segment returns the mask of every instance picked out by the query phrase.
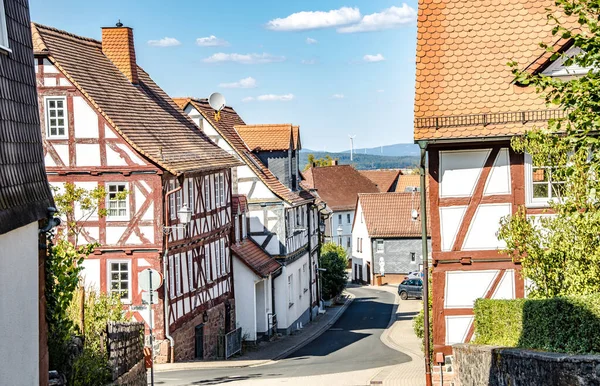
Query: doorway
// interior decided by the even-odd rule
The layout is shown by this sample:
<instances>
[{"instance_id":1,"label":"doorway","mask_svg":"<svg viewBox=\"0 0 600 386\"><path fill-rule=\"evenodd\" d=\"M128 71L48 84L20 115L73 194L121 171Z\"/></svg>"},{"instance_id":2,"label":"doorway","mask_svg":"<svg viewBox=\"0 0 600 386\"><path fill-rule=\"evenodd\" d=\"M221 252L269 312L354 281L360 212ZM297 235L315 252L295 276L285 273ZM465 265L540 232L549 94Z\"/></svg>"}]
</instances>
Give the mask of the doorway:
<instances>
[{"instance_id":1,"label":"doorway","mask_svg":"<svg viewBox=\"0 0 600 386\"><path fill-rule=\"evenodd\" d=\"M367 284L371 284L371 267L370 262L367 262L366 267L366 276Z\"/></svg>"},{"instance_id":2,"label":"doorway","mask_svg":"<svg viewBox=\"0 0 600 386\"><path fill-rule=\"evenodd\" d=\"M204 324L200 324L195 327L195 358L198 359L203 359L204 354L203 345L203 332Z\"/></svg>"}]
</instances>

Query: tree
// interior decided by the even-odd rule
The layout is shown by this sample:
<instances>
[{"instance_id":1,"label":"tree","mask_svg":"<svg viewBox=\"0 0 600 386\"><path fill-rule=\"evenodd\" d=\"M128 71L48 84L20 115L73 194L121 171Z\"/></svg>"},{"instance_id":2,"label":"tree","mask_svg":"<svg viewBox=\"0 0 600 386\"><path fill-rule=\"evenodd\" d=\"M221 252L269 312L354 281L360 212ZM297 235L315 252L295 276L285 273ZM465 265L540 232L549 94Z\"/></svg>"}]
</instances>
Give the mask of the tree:
<instances>
[{"instance_id":1,"label":"tree","mask_svg":"<svg viewBox=\"0 0 600 386\"><path fill-rule=\"evenodd\" d=\"M348 260L346 250L342 247L334 243L330 242L323 245L321 249L321 255L319 261L319 267L326 270L321 273L321 278L322 294L325 299L331 299L340 294L345 288L347 281L347 274L346 269Z\"/></svg>"},{"instance_id":2,"label":"tree","mask_svg":"<svg viewBox=\"0 0 600 386\"><path fill-rule=\"evenodd\" d=\"M323 158L315 158L314 154L309 154L308 157L308 161L306 165L305 166L304 170L308 170L309 168L313 167L313 163L316 167L321 167L333 165L332 164L333 158L332 160L331 156L327 155Z\"/></svg>"},{"instance_id":3,"label":"tree","mask_svg":"<svg viewBox=\"0 0 600 386\"><path fill-rule=\"evenodd\" d=\"M549 10L548 18L555 24L552 32L555 36L570 40L581 52L570 57L559 49L542 44L552 55L551 60L562 59L566 66L574 65L590 69L586 74L566 81L520 70L516 63L511 63L516 82L534 87L545 96L546 102L564 111L564 117L549 121L546 127L530 130L522 136L514 137L511 144L516 151L530 153L534 166L545 166L551 169L540 169L540 179L551 178L554 200L549 204L554 215L535 219L527 217L525 208L521 208L513 215L502 220L498 236L506 242L506 252L522 263L522 275L532 281L530 296L547 297L600 292L600 181L597 176L600 169L600 139L597 134L600 129L600 73L595 69L600 68L600 3L596 0L556 0L558 10Z\"/></svg>"}]
</instances>

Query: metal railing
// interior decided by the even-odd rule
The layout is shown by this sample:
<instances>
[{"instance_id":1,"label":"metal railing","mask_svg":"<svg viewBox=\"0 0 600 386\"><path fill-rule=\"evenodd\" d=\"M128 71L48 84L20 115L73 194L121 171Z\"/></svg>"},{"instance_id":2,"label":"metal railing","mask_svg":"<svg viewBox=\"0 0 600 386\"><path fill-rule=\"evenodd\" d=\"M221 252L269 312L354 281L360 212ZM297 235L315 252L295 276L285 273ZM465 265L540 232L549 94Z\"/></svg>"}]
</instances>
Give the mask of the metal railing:
<instances>
[{"instance_id":1,"label":"metal railing","mask_svg":"<svg viewBox=\"0 0 600 386\"><path fill-rule=\"evenodd\" d=\"M479 114L447 116L420 118L415 118L415 128L437 128L467 126L484 126L511 123L520 123L524 124L528 122L545 121L552 119L563 118L567 113L561 109L553 109L551 110L538 110L530 111L508 112Z\"/></svg>"}]
</instances>

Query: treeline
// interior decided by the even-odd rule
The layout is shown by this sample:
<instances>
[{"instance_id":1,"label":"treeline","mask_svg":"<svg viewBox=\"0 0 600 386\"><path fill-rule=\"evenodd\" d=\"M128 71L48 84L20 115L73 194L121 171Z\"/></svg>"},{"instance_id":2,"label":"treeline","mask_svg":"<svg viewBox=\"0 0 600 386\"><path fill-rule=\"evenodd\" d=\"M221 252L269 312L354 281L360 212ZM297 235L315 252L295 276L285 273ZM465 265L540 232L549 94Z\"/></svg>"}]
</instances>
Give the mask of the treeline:
<instances>
[{"instance_id":1,"label":"treeline","mask_svg":"<svg viewBox=\"0 0 600 386\"><path fill-rule=\"evenodd\" d=\"M315 159L323 159L328 156L339 161L339 164L352 164L357 170L386 169L411 168L419 164L419 157L413 156L385 156L365 154L354 154L352 163L350 160L350 154L348 153L311 152L300 152L300 168L303 169L308 163L308 158L309 154L313 155Z\"/></svg>"}]
</instances>

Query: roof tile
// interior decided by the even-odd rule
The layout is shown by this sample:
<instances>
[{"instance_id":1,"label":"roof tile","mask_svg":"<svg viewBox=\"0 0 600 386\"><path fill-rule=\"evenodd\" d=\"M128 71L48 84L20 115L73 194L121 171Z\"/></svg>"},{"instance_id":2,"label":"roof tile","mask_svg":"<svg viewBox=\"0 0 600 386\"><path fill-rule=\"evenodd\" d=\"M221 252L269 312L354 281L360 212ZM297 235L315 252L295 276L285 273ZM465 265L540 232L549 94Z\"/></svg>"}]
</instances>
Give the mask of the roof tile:
<instances>
[{"instance_id":1,"label":"roof tile","mask_svg":"<svg viewBox=\"0 0 600 386\"><path fill-rule=\"evenodd\" d=\"M421 237L421 217L417 220L413 220L411 213L413 209L420 211L420 193L379 193L375 194L359 194L358 199L362 209L369 236L372 237ZM428 233L430 233L430 221L428 215Z\"/></svg>"}]
</instances>

